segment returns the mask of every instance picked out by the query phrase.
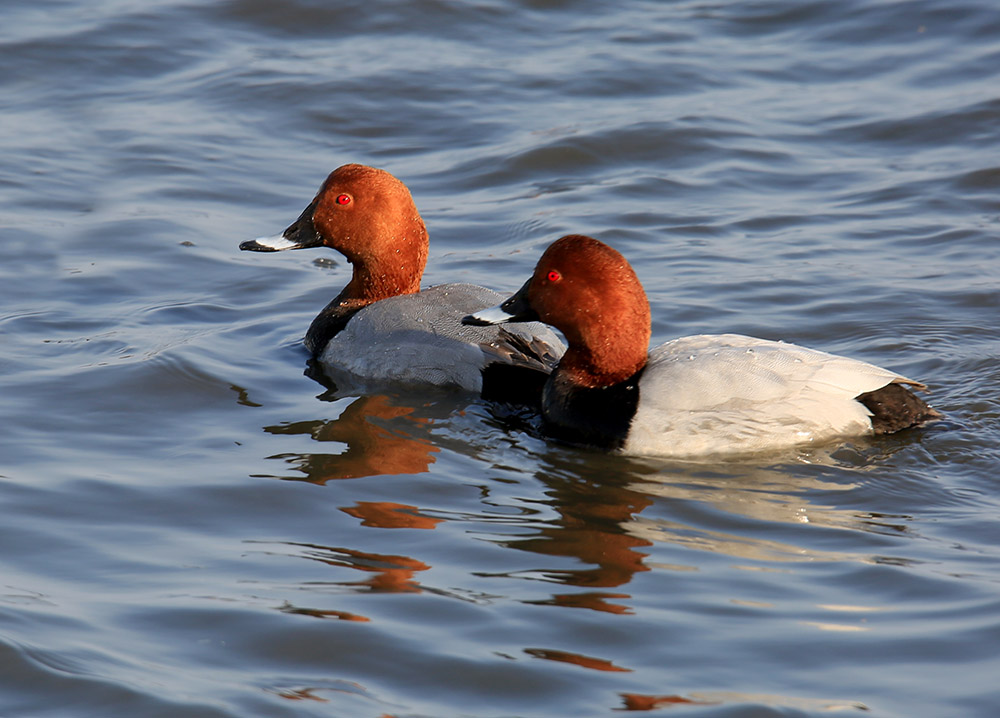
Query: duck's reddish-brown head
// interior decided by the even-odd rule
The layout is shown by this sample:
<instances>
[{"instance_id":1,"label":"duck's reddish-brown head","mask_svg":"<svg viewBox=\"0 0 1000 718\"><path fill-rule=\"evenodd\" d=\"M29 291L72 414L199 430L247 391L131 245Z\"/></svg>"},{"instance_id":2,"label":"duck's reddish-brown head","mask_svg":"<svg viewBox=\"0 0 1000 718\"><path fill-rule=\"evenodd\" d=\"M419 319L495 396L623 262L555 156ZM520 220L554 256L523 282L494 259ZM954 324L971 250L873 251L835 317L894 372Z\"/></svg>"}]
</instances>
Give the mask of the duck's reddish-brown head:
<instances>
[{"instance_id":1,"label":"duck's reddish-brown head","mask_svg":"<svg viewBox=\"0 0 1000 718\"><path fill-rule=\"evenodd\" d=\"M327 246L343 254L354 267L352 280L341 296L370 301L418 291L428 252L428 239L426 229L408 189L401 181L386 171L358 164L347 164L330 173L311 203L281 235L241 243L240 249L255 251L275 251Z\"/></svg>"},{"instance_id":2,"label":"duck's reddish-brown head","mask_svg":"<svg viewBox=\"0 0 1000 718\"><path fill-rule=\"evenodd\" d=\"M570 235L557 240L543 254L528 282L512 297L497 307L481 311L464 319L468 323L495 323L538 319L558 329L566 336L569 348L560 364L560 371L571 373L575 382L585 386L600 386L618 383L645 366L651 330L650 308L644 290L628 261L616 250L595 239L580 235Z\"/></svg>"}]
</instances>

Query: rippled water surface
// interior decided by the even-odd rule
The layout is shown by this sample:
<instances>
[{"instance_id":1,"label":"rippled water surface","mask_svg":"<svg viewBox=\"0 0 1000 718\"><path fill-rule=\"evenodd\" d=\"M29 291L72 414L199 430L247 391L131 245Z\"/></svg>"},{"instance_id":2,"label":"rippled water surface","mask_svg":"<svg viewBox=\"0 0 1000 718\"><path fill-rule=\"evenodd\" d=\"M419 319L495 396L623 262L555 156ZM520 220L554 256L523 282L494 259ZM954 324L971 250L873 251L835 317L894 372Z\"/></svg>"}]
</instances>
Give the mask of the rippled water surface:
<instances>
[{"instance_id":1,"label":"rippled water surface","mask_svg":"<svg viewBox=\"0 0 1000 718\"><path fill-rule=\"evenodd\" d=\"M645 1L393 2L103 0L85 3L7 1L0 26L0 411L0 666L0 716L368 716L489 718L617 715L628 710L704 718L854 714L882 717L996 716L1000 702L1000 6L990 0ZM349 268L332 250L262 255L238 252L239 241L280 230L298 215L330 169L350 161L382 166L410 185L433 238L425 284L463 280L513 291L549 242L570 231L595 235L629 256L652 299L655 343L684 333L733 331L784 339L882 364L927 383L947 420L922 432L730 462L681 464L616 458L543 442L483 403L451 392L342 396L307 377L301 338L313 315L345 284Z\"/></svg>"}]
</instances>

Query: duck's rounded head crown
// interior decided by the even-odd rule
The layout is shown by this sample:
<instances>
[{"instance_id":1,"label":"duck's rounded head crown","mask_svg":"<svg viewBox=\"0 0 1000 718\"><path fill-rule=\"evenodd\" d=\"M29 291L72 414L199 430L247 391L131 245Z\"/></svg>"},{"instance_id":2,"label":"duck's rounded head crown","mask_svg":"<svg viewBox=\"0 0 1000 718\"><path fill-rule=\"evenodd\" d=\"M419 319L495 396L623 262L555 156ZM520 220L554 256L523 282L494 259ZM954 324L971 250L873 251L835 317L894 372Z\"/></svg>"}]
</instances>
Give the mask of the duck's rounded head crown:
<instances>
[{"instance_id":1,"label":"duck's rounded head crown","mask_svg":"<svg viewBox=\"0 0 1000 718\"><path fill-rule=\"evenodd\" d=\"M528 300L540 319L562 331L569 343L569 348L561 364L561 369L571 374L577 384L594 387L613 384L631 376L645 366L651 331L651 320L649 304L642 286L630 264L619 252L595 239L580 235L569 235L554 242L541 257L528 284Z\"/></svg>"},{"instance_id":2,"label":"duck's rounded head crown","mask_svg":"<svg viewBox=\"0 0 1000 718\"><path fill-rule=\"evenodd\" d=\"M354 283L359 296L371 300L419 291L428 251L428 237L424 223L405 184L388 172L359 164L347 164L336 169L327 177L316 196L299 220L311 223L323 244L343 254L354 266ZM378 296L364 296L373 293Z\"/></svg>"}]
</instances>

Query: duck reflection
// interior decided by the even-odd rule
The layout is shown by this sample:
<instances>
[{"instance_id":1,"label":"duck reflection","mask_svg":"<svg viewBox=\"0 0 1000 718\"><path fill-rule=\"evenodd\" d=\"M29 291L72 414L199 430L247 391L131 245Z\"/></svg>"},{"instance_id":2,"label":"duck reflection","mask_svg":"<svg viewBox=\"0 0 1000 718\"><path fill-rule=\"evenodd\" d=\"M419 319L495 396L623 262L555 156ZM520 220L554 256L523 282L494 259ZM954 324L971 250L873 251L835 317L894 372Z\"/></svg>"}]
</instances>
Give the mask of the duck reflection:
<instances>
[{"instance_id":1,"label":"duck reflection","mask_svg":"<svg viewBox=\"0 0 1000 718\"><path fill-rule=\"evenodd\" d=\"M543 581L567 587L543 597L527 597L524 602L620 614L631 613L631 594L624 589L635 575L655 569L674 572L697 571L702 564L692 550L757 562L754 567L773 571L776 563L875 559L837 551L828 530L856 530L897 535L908 532L908 518L868 512L855 505L858 485L868 468L884 464L885 455L867 448L841 447L828 454L814 452L772 458L769 467L747 463L689 464L626 458L547 444L530 456L508 444L475 443L474 447L456 445L456 451L473 451L484 470L479 508L457 511L415 502L412 486L402 481L387 500L357 502L339 509L365 527L381 529L435 529L443 522L455 520L478 526L467 533L516 551L563 559L543 569L523 567L475 575L480 577ZM319 442L336 442L347 446L342 453L285 454L278 457L294 465L307 481L322 484L334 479L427 472L443 439L432 435L434 408L382 395L337 400L347 403L338 419L267 427L274 434L304 434ZM313 546L307 557L335 566L355 568L373 575L361 582L337 584L379 591L423 591L415 575L428 569L433 558L376 555L350 549ZM529 489L531 510L526 512L524 498L507 494L512 483ZM507 535L497 536L497 525L513 527Z\"/></svg>"},{"instance_id":2,"label":"duck reflection","mask_svg":"<svg viewBox=\"0 0 1000 718\"><path fill-rule=\"evenodd\" d=\"M769 467L734 465L717 470L678 467L671 471L657 470L632 480L629 487L648 496L658 498L655 514L634 518L621 526L630 535L658 543L672 543L687 549L695 549L760 562L795 562L869 560L865 557L828 549L830 542L818 533L817 529L843 529L896 535L909 532L906 516L872 512L857 508L841 508L838 504L850 504L849 495L859 488L857 472L844 472L827 462L822 464L779 464ZM789 531L788 524L800 527L799 531Z\"/></svg>"},{"instance_id":3,"label":"duck reflection","mask_svg":"<svg viewBox=\"0 0 1000 718\"><path fill-rule=\"evenodd\" d=\"M586 565L580 568L496 574L505 577L549 581L588 590L571 593L554 593L549 599L530 602L616 613L629 613L629 593L594 590L625 587L634 575L654 568L674 572L699 571L700 562L692 559L691 549L756 562L754 567L773 571L775 562L872 561L881 559L831 550L830 529L896 534L908 532L908 517L876 513L850 506L849 496L859 487L858 479L869 466L877 466L884 453L839 448L840 457L800 454L770 466L731 463L712 466L668 463L652 460L627 460L584 452L554 451L542 456L543 467L535 476L546 486L546 506L557 514L529 536L501 539L502 545L541 555L568 557ZM671 544L680 551L658 549Z\"/></svg>"},{"instance_id":4,"label":"duck reflection","mask_svg":"<svg viewBox=\"0 0 1000 718\"><path fill-rule=\"evenodd\" d=\"M555 594L549 599L530 603L582 608L611 613L628 613L630 609L616 602L630 598L628 593L594 590L620 587L628 583L636 573L650 570L644 563L647 554L639 549L652 545L648 538L632 535L621 529L653 502L650 498L613 480L567 480L561 476L550 476L544 480L548 490L549 504L559 517L548 521L534 536L504 540L504 544L511 548L549 556L571 557L585 564L585 568L544 571L545 579L566 585L590 589L581 593Z\"/></svg>"},{"instance_id":5,"label":"duck reflection","mask_svg":"<svg viewBox=\"0 0 1000 718\"><path fill-rule=\"evenodd\" d=\"M304 421L264 427L265 431L278 435L310 435L314 441L345 444L347 449L340 453L321 453L281 454L269 458L281 459L294 466L303 476L280 477L324 484L330 480L349 479L378 475L414 474L427 472L439 450L426 435L418 435L432 423L430 418L415 416L416 407L406 405L400 400L377 394L354 398L346 407L337 419Z\"/></svg>"}]
</instances>

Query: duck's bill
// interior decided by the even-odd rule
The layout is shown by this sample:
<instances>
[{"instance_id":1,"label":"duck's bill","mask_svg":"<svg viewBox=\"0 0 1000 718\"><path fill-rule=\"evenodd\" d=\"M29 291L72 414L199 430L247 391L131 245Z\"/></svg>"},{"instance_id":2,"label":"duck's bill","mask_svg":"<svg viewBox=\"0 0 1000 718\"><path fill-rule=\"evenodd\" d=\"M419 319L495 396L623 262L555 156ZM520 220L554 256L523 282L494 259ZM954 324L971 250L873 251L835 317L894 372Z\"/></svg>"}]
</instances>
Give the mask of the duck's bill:
<instances>
[{"instance_id":1,"label":"duck's bill","mask_svg":"<svg viewBox=\"0 0 1000 718\"><path fill-rule=\"evenodd\" d=\"M528 301L528 288L531 280L529 279L515 294L500 304L493 307L486 308L464 317L461 323L467 325L482 326L512 322L538 321L538 315Z\"/></svg>"},{"instance_id":2,"label":"duck's bill","mask_svg":"<svg viewBox=\"0 0 1000 718\"><path fill-rule=\"evenodd\" d=\"M481 310L473 314L467 315L461 320L462 325L483 326L500 324L513 321L513 317L501 308L502 305L495 306Z\"/></svg>"},{"instance_id":3,"label":"duck's bill","mask_svg":"<svg viewBox=\"0 0 1000 718\"><path fill-rule=\"evenodd\" d=\"M240 249L246 251L269 252L279 251L302 248L302 245L288 239L282 234L269 237L264 237L242 242L239 246Z\"/></svg>"},{"instance_id":4,"label":"duck's bill","mask_svg":"<svg viewBox=\"0 0 1000 718\"><path fill-rule=\"evenodd\" d=\"M310 204L302 213L296 221L280 234L269 237L263 237L242 242L238 247L242 250L247 251L270 252L318 247L322 245L323 241L314 226L312 217L314 209L314 204Z\"/></svg>"}]
</instances>

